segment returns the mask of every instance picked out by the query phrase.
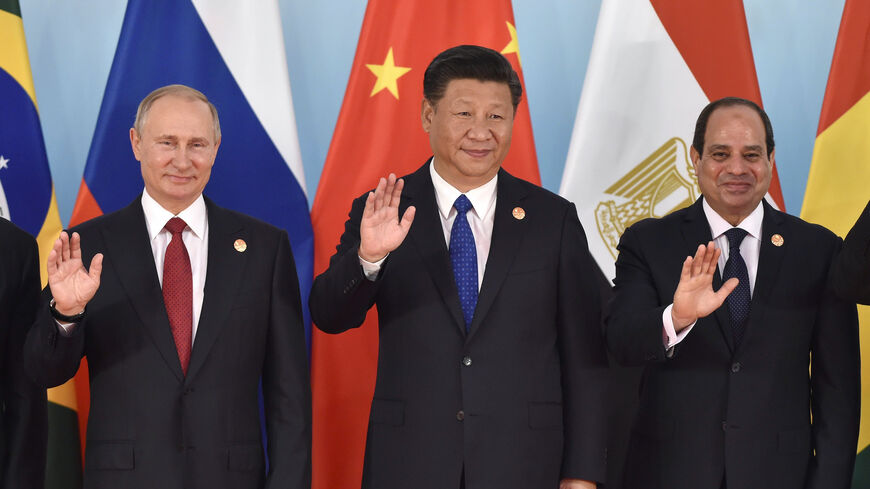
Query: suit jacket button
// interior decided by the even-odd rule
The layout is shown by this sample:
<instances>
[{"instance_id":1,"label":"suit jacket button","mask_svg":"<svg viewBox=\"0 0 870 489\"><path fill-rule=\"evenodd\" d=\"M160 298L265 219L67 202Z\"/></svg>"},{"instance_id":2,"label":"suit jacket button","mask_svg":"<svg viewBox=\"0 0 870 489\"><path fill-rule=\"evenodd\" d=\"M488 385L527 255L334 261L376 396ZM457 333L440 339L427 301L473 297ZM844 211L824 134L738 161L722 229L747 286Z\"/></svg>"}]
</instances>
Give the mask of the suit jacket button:
<instances>
[{"instance_id":1,"label":"suit jacket button","mask_svg":"<svg viewBox=\"0 0 870 489\"><path fill-rule=\"evenodd\" d=\"M731 366L731 370L733 373L737 373L741 370L741 366L742 367L740 362L734 362Z\"/></svg>"},{"instance_id":2,"label":"suit jacket button","mask_svg":"<svg viewBox=\"0 0 870 489\"><path fill-rule=\"evenodd\" d=\"M467 367L472 365L472 360L470 356L464 356L462 360L462 364Z\"/></svg>"},{"instance_id":3,"label":"suit jacket button","mask_svg":"<svg viewBox=\"0 0 870 489\"><path fill-rule=\"evenodd\" d=\"M456 415L456 419L461 422L462 421L464 420L465 416L465 414L463 410L459 410Z\"/></svg>"},{"instance_id":4,"label":"suit jacket button","mask_svg":"<svg viewBox=\"0 0 870 489\"><path fill-rule=\"evenodd\" d=\"M728 426L726 421L722 421L721 426L723 431L727 431L728 430Z\"/></svg>"}]
</instances>

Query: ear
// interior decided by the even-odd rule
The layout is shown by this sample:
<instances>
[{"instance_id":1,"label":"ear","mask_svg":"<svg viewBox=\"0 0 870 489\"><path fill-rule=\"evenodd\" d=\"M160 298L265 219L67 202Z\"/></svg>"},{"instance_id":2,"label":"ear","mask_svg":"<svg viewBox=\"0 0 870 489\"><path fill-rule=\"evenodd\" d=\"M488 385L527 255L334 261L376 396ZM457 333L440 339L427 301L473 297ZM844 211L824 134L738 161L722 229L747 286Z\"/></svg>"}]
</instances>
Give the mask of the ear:
<instances>
[{"instance_id":1,"label":"ear","mask_svg":"<svg viewBox=\"0 0 870 489\"><path fill-rule=\"evenodd\" d=\"M696 175L698 174L698 168L700 161L700 155L693 145L690 148L690 158L692 162L694 170Z\"/></svg>"},{"instance_id":2,"label":"ear","mask_svg":"<svg viewBox=\"0 0 870 489\"><path fill-rule=\"evenodd\" d=\"M432 120L434 115L435 109L428 99L424 98L421 103L421 119L422 125L424 132L429 133L432 124Z\"/></svg>"},{"instance_id":3,"label":"ear","mask_svg":"<svg viewBox=\"0 0 870 489\"><path fill-rule=\"evenodd\" d=\"M131 145L134 156L136 160L141 162L140 152L139 145L141 140L135 128L130 128L129 133Z\"/></svg>"},{"instance_id":4,"label":"ear","mask_svg":"<svg viewBox=\"0 0 870 489\"><path fill-rule=\"evenodd\" d=\"M775 148L771 153L769 159L771 168L773 168L775 165Z\"/></svg>"}]
</instances>

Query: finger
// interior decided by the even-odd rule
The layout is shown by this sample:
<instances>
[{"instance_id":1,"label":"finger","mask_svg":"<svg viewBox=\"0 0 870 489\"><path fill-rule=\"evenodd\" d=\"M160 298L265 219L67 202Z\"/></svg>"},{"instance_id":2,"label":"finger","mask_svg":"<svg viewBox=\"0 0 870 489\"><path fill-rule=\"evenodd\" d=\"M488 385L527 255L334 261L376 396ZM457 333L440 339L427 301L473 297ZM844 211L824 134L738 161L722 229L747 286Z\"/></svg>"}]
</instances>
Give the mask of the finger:
<instances>
[{"instance_id":1,"label":"finger","mask_svg":"<svg viewBox=\"0 0 870 489\"><path fill-rule=\"evenodd\" d=\"M58 238L55 242L53 247L50 252L47 259L47 272L49 279L49 281L56 276L58 268L58 264L57 260L60 253L60 239Z\"/></svg>"},{"instance_id":2,"label":"finger","mask_svg":"<svg viewBox=\"0 0 870 489\"><path fill-rule=\"evenodd\" d=\"M404 179L398 179L393 190L391 198L389 205L392 207L397 207L400 205L401 195L403 189L404 183Z\"/></svg>"},{"instance_id":3,"label":"finger","mask_svg":"<svg viewBox=\"0 0 870 489\"><path fill-rule=\"evenodd\" d=\"M687 256L683 263L680 276L680 282L688 281L691 277L691 271L693 264L693 257Z\"/></svg>"},{"instance_id":4,"label":"finger","mask_svg":"<svg viewBox=\"0 0 870 489\"><path fill-rule=\"evenodd\" d=\"M81 239L80 235L75 231L72 235L70 242L70 257L73 259L81 259L81 245L80 243Z\"/></svg>"},{"instance_id":5,"label":"finger","mask_svg":"<svg viewBox=\"0 0 870 489\"><path fill-rule=\"evenodd\" d=\"M383 206L389 206L391 201L394 188L396 183L396 178L394 173L390 173L386 180L386 185L384 191L384 199Z\"/></svg>"},{"instance_id":6,"label":"finger","mask_svg":"<svg viewBox=\"0 0 870 489\"><path fill-rule=\"evenodd\" d=\"M380 178L374 194L374 211L378 211L383 206L385 189L387 184L386 178Z\"/></svg>"},{"instance_id":7,"label":"finger","mask_svg":"<svg viewBox=\"0 0 870 489\"><path fill-rule=\"evenodd\" d=\"M61 242L62 244L60 262L62 263L70 259L70 237L66 232L62 232L60 236Z\"/></svg>"},{"instance_id":8,"label":"finger","mask_svg":"<svg viewBox=\"0 0 870 489\"><path fill-rule=\"evenodd\" d=\"M715 295L720 299L719 303L721 304L727 297L737 286L739 283L739 279L735 277L726 281L718 290Z\"/></svg>"},{"instance_id":9,"label":"finger","mask_svg":"<svg viewBox=\"0 0 870 489\"><path fill-rule=\"evenodd\" d=\"M712 272L715 268L715 263L714 259L719 258L716 254L717 250L713 241L709 241L707 245L704 260L702 267L702 274L712 274Z\"/></svg>"},{"instance_id":10,"label":"finger","mask_svg":"<svg viewBox=\"0 0 870 489\"><path fill-rule=\"evenodd\" d=\"M90 278L97 284L99 284L102 270L103 266L103 253L97 253L92 259L90 265L89 271L88 273Z\"/></svg>"},{"instance_id":11,"label":"finger","mask_svg":"<svg viewBox=\"0 0 870 489\"><path fill-rule=\"evenodd\" d=\"M375 196L374 192L370 191L367 195L364 208L363 213L362 219L368 219L372 217L374 213L374 202Z\"/></svg>"},{"instance_id":12,"label":"finger","mask_svg":"<svg viewBox=\"0 0 870 489\"><path fill-rule=\"evenodd\" d=\"M701 273L701 269L703 265L706 254L706 248L704 244L698 246L695 254L691 271L691 276L696 276Z\"/></svg>"},{"instance_id":13,"label":"finger","mask_svg":"<svg viewBox=\"0 0 870 489\"><path fill-rule=\"evenodd\" d=\"M400 223L400 227L405 235L408 233L415 216L416 212L416 208L413 206L409 206L405 211L405 212Z\"/></svg>"},{"instance_id":14,"label":"finger","mask_svg":"<svg viewBox=\"0 0 870 489\"><path fill-rule=\"evenodd\" d=\"M716 272L718 264L719 259L721 255L721 249L714 247L712 254L711 252L710 263L708 269L708 275L712 275Z\"/></svg>"}]
</instances>

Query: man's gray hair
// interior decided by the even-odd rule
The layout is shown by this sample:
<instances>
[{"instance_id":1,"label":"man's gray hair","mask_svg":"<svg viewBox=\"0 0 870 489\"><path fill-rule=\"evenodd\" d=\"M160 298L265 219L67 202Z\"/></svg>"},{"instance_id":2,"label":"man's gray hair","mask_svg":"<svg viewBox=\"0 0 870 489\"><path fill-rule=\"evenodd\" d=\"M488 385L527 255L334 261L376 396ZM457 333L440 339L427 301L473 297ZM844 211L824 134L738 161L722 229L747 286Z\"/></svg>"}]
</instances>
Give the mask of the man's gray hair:
<instances>
[{"instance_id":1,"label":"man's gray hair","mask_svg":"<svg viewBox=\"0 0 870 489\"><path fill-rule=\"evenodd\" d=\"M211 113L213 120L215 141L221 140L221 132L217 109L208 99L203 93L193 88L179 84L174 84L162 87L155 90L148 94L141 102L138 107L133 127L137 134L141 136L143 127L147 119L148 114L155 101L165 96L176 96L191 100L197 100L206 103Z\"/></svg>"}]
</instances>

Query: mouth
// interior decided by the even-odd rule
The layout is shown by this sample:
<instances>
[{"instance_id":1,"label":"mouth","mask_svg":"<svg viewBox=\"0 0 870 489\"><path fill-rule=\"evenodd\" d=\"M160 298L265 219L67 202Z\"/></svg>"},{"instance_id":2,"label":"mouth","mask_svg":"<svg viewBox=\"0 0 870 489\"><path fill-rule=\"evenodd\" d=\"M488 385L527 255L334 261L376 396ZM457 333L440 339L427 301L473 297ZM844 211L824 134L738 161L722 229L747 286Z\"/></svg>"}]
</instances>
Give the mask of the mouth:
<instances>
[{"instance_id":1,"label":"mouth","mask_svg":"<svg viewBox=\"0 0 870 489\"><path fill-rule=\"evenodd\" d=\"M166 175L166 177L171 183L178 184L184 184L188 183L195 178L191 176L189 176Z\"/></svg>"},{"instance_id":2,"label":"mouth","mask_svg":"<svg viewBox=\"0 0 870 489\"><path fill-rule=\"evenodd\" d=\"M473 158L482 158L487 156L492 153L492 150L486 149L463 149L464 152Z\"/></svg>"},{"instance_id":3,"label":"mouth","mask_svg":"<svg viewBox=\"0 0 870 489\"><path fill-rule=\"evenodd\" d=\"M724 190L733 193L741 193L749 191L753 188L752 184L748 182L725 182L720 185Z\"/></svg>"}]
</instances>

